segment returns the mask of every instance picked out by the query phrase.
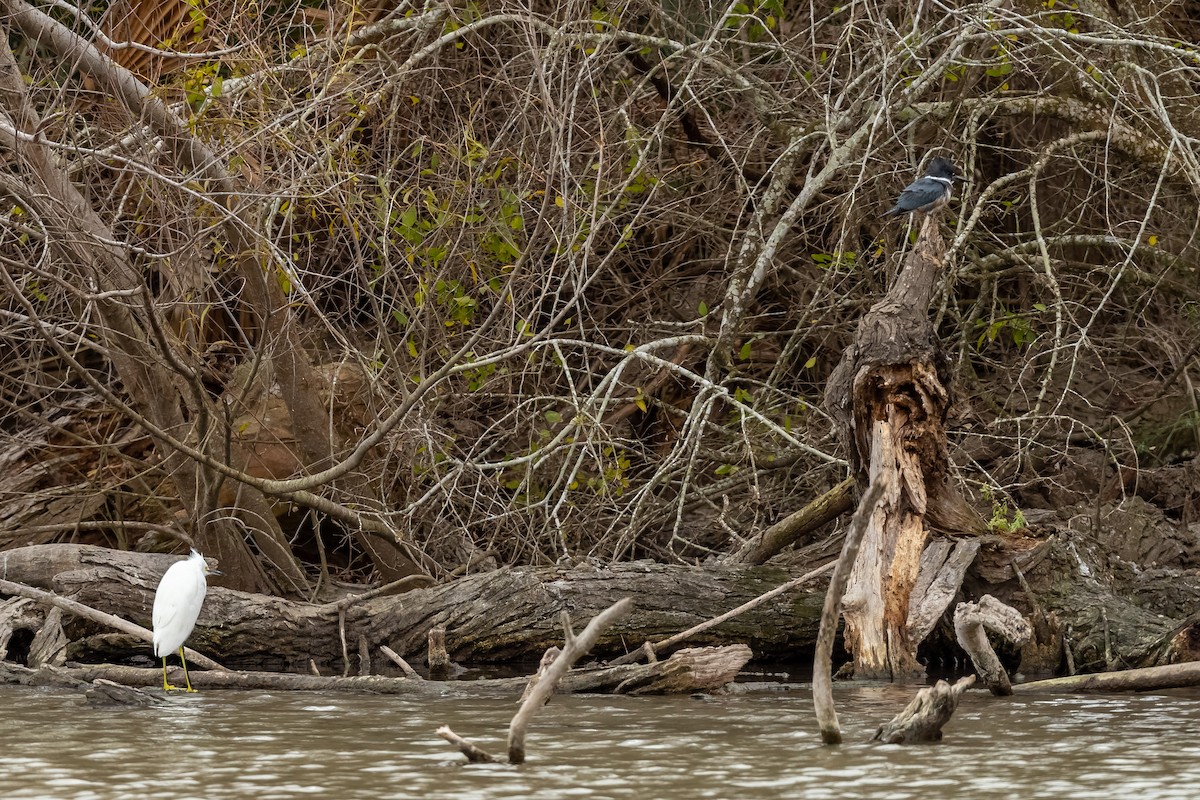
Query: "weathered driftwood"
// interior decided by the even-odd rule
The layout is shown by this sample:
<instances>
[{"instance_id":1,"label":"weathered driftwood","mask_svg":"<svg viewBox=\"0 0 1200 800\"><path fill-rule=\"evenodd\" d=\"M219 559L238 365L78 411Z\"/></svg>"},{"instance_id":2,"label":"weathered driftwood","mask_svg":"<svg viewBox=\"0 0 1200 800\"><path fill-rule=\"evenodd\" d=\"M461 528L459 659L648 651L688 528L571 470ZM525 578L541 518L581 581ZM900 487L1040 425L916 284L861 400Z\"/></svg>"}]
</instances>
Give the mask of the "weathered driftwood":
<instances>
[{"instance_id":1,"label":"weathered driftwood","mask_svg":"<svg viewBox=\"0 0 1200 800\"><path fill-rule=\"evenodd\" d=\"M436 735L458 748L463 755L467 758L469 763L490 763L496 760L487 752L457 734L447 725L442 725L436 731Z\"/></svg>"},{"instance_id":2,"label":"weathered driftwood","mask_svg":"<svg viewBox=\"0 0 1200 800\"><path fill-rule=\"evenodd\" d=\"M651 664L612 666L586 666L571 670L559 684L558 691L565 693L625 693L632 694L677 693L688 694L722 688L732 682L752 654L745 645L731 645L726 647L686 649L673 654L671 658ZM378 676L348 677L266 672L205 671L191 670L191 681L194 686L205 689L233 689L325 691L444 696L520 696L527 681L523 678L489 679L466 681L438 681ZM0 660L0 684L86 686L98 678L133 687L161 687L161 669L114 665L78 665L32 669ZM172 680L182 680L182 670L174 666Z\"/></svg>"},{"instance_id":3,"label":"weathered driftwood","mask_svg":"<svg viewBox=\"0 0 1200 800\"><path fill-rule=\"evenodd\" d=\"M63 607L54 607L47 614L44 622L31 643L29 650L28 663L30 667L37 667L45 664L60 665L65 662L65 651L68 641L62 627Z\"/></svg>"},{"instance_id":4,"label":"weathered driftwood","mask_svg":"<svg viewBox=\"0 0 1200 800\"><path fill-rule=\"evenodd\" d=\"M935 686L921 689L913 700L897 716L877 730L872 739L889 744L904 744L940 741L942 737L942 729L952 716L963 692L975 682L975 676L969 676L959 680L952 686L940 679Z\"/></svg>"},{"instance_id":5,"label":"weathered driftwood","mask_svg":"<svg viewBox=\"0 0 1200 800\"><path fill-rule=\"evenodd\" d=\"M751 537L736 551L724 559L727 564L762 564L788 546L853 509L856 483L853 478L848 478L836 486L755 536Z\"/></svg>"},{"instance_id":6,"label":"weathered driftwood","mask_svg":"<svg viewBox=\"0 0 1200 800\"><path fill-rule=\"evenodd\" d=\"M1034 681L1013 686L1013 691L1018 694L1037 693L1149 691L1200 686L1200 662L1185 663L1134 669L1115 672L1088 674Z\"/></svg>"},{"instance_id":7,"label":"weathered driftwood","mask_svg":"<svg viewBox=\"0 0 1200 800\"><path fill-rule=\"evenodd\" d=\"M634 672L618 684L614 691L618 693L639 695L660 694L688 694L704 691L711 691L729 686L753 655L751 649L742 643L720 647L686 648L675 652L668 659L644 666L651 667L645 672Z\"/></svg>"},{"instance_id":8,"label":"weathered driftwood","mask_svg":"<svg viewBox=\"0 0 1200 800\"><path fill-rule=\"evenodd\" d=\"M80 677L69 669L46 664L34 669L0 661L0 684L67 688L83 692L89 705L110 705L143 706L155 705L167 702L160 693L134 688L103 679L88 680Z\"/></svg>"},{"instance_id":9,"label":"weathered driftwood","mask_svg":"<svg viewBox=\"0 0 1200 800\"><path fill-rule=\"evenodd\" d=\"M0 602L0 662L8 657L10 643L15 633L22 630L34 636L45 622L46 609L28 598L22 597L11 597Z\"/></svg>"},{"instance_id":10,"label":"weathered driftwood","mask_svg":"<svg viewBox=\"0 0 1200 800\"><path fill-rule=\"evenodd\" d=\"M444 624L438 624L430 628L427 635L427 642L426 661L431 677L437 679L444 678L447 674L451 664L451 660L446 649L446 628Z\"/></svg>"},{"instance_id":11,"label":"weathered driftwood","mask_svg":"<svg viewBox=\"0 0 1200 800\"><path fill-rule=\"evenodd\" d=\"M842 598L852 567L856 560L868 523L883 493L883 484L875 484L869 488L853 517L825 597L814 659L813 678L814 707L823 742L827 744L840 744L842 739L832 695L832 650L837 628L838 614Z\"/></svg>"},{"instance_id":12,"label":"weathered driftwood","mask_svg":"<svg viewBox=\"0 0 1200 800\"><path fill-rule=\"evenodd\" d=\"M986 529L981 519L965 503L954 486L944 424L950 407L950 375L927 314L945 250L936 214L924 219L919 237L891 291L861 319L854 339L829 379L825 403L844 439L851 467L860 487L882 482L887 487L881 504L870 523L843 601L847 644L854 656L856 676L901 680L923 674L908 627L910 597L917 577L927 526L953 533L978 533Z\"/></svg>"},{"instance_id":13,"label":"weathered driftwood","mask_svg":"<svg viewBox=\"0 0 1200 800\"><path fill-rule=\"evenodd\" d=\"M527 683L519 709L511 721L508 736L508 755L510 763L521 764L525 758L525 737L528 724L536 712L549 701L558 684L574 663L595 644L603 630L628 613L633 605L631 599L624 598L593 618L578 637L573 632L569 617L564 611L561 617L564 636L563 648L550 648L544 655L536 676ZM494 761L491 755L443 725L436 730L438 736L453 744L473 763Z\"/></svg>"},{"instance_id":14,"label":"weathered driftwood","mask_svg":"<svg viewBox=\"0 0 1200 800\"><path fill-rule=\"evenodd\" d=\"M601 657L624 653L627 642L661 639L720 615L798 577L787 570L769 567L686 567L637 562L598 568L507 569L460 578L452 583L413 590L401 596L376 597L344 608L346 640L355 644L362 635L372 648L385 644L407 659L425 654L427 631L438 623L446 626L446 647L454 661L475 663L535 658L560 638L556 617L562 609L582 617L595 615L619 598L633 594L645 598L629 617L605 633L593 652ZM189 644L220 659L227 667L306 670L310 659L339 673L344 657L337 610L330 604L313 604L231 590L211 585ZM0 565L12 579L69 595L96 609L149 624L157 580L175 558L64 544L19 548L0 554ZM817 578L809 585L756 607L692 638L697 645L745 642L761 656L790 656L815 640L825 581ZM147 645L76 619L64 621L70 661L127 659L132 652L150 653ZM46 567L47 562L68 568L59 572Z\"/></svg>"},{"instance_id":15,"label":"weathered driftwood","mask_svg":"<svg viewBox=\"0 0 1200 800\"><path fill-rule=\"evenodd\" d=\"M381 645L380 650L386 657L400 668L406 678L420 680L424 678L392 649L385 645Z\"/></svg>"},{"instance_id":16,"label":"weathered driftwood","mask_svg":"<svg viewBox=\"0 0 1200 800\"><path fill-rule=\"evenodd\" d=\"M986 595L977 602L964 602L957 605L954 618L954 627L959 645L967 652L984 684L996 696L1012 695L1012 689L1007 672L989 642L987 632L990 631L1020 648L1032 637L1032 628L1018 611L1000 602L990 595Z\"/></svg>"},{"instance_id":17,"label":"weathered driftwood","mask_svg":"<svg viewBox=\"0 0 1200 800\"><path fill-rule=\"evenodd\" d=\"M545 676L550 667L562 652L560 648L556 646L547 649L540 660L538 667L534 675L530 676L522 694L521 701L524 702ZM547 696L545 702L549 702L549 696Z\"/></svg>"},{"instance_id":18,"label":"weathered driftwood","mask_svg":"<svg viewBox=\"0 0 1200 800\"><path fill-rule=\"evenodd\" d=\"M545 705L562 679L579 658L587 654L596 643L604 631L632 611L633 603L630 598L623 598L592 619L578 636L573 633L566 611L561 615L564 634L564 643L560 652L549 665L541 679L527 694L518 711L511 720L508 737L508 757L511 764L522 764L525 759L525 736L530 721L540 708Z\"/></svg>"},{"instance_id":19,"label":"weathered driftwood","mask_svg":"<svg viewBox=\"0 0 1200 800\"><path fill-rule=\"evenodd\" d=\"M165 698L150 692L129 687L110 681L102 679L96 679L84 692L88 705L97 706L109 706L113 705L128 706L145 706L164 705L170 702Z\"/></svg>"}]
</instances>

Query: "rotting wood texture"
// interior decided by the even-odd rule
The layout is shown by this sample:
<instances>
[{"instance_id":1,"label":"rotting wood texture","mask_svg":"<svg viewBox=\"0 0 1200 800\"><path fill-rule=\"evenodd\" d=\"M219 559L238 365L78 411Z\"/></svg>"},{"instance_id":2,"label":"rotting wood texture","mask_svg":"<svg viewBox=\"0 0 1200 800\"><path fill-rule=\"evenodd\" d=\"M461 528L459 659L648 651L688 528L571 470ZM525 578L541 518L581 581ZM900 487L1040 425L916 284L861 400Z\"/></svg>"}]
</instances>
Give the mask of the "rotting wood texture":
<instances>
[{"instance_id":1,"label":"rotting wood texture","mask_svg":"<svg viewBox=\"0 0 1200 800\"><path fill-rule=\"evenodd\" d=\"M909 606L929 528L949 533L983 533L985 525L954 488L944 425L951 402L949 372L928 318L928 310L945 251L936 216L928 216L892 290L862 318L853 343L847 348L827 387L826 405L843 436L850 464L860 489L877 482L883 486L883 498L871 520L843 602L847 645L854 655L856 676L903 680L925 673L916 659L917 642L908 633Z\"/></svg>"}]
</instances>

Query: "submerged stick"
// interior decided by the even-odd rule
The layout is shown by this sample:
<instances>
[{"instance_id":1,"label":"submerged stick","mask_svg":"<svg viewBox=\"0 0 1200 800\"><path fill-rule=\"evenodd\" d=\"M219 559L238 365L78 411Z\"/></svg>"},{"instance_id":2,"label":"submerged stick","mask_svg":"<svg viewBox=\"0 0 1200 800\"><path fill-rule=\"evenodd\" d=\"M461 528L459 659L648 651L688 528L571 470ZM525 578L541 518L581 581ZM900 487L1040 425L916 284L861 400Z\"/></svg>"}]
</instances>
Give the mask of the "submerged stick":
<instances>
[{"instance_id":1,"label":"submerged stick","mask_svg":"<svg viewBox=\"0 0 1200 800\"><path fill-rule=\"evenodd\" d=\"M826 593L814 655L813 695L815 711L823 742L827 744L840 744L842 739L832 696L832 652L842 597L871 515L881 496L883 489L882 480L870 485L853 517Z\"/></svg>"},{"instance_id":2,"label":"submerged stick","mask_svg":"<svg viewBox=\"0 0 1200 800\"><path fill-rule=\"evenodd\" d=\"M452 731L446 724L437 729L436 734L448 742L456 746L467 758L470 763L489 763L495 760L490 754Z\"/></svg>"},{"instance_id":3,"label":"submerged stick","mask_svg":"<svg viewBox=\"0 0 1200 800\"><path fill-rule=\"evenodd\" d=\"M942 728L949 720L956 709L963 692L975 683L976 677L972 675L961 679L952 686L942 679L935 686L922 688L905 709L890 721L878 729L872 739L888 744L902 744L940 741L942 737Z\"/></svg>"},{"instance_id":4,"label":"submerged stick","mask_svg":"<svg viewBox=\"0 0 1200 800\"><path fill-rule=\"evenodd\" d=\"M631 598L623 598L593 618L578 637L574 635L564 614L565 641L561 653L556 656L539 681L528 694L510 724L508 742L509 761L513 764L522 764L525 759L525 736L528 725L536 711L544 705L556 688L559 682L575 662L592 648L606 629L630 612L633 604Z\"/></svg>"}]
</instances>

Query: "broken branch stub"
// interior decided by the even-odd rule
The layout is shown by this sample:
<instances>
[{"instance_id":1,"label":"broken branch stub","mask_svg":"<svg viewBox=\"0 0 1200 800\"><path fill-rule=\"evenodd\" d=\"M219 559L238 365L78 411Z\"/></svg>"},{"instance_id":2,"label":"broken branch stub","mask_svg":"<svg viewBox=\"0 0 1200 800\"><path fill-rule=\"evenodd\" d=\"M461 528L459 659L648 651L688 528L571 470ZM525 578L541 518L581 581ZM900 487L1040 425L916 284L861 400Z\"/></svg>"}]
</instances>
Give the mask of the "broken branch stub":
<instances>
[{"instance_id":1,"label":"broken branch stub","mask_svg":"<svg viewBox=\"0 0 1200 800\"><path fill-rule=\"evenodd\" d=\"M989 630L1013 643L1019 649L1032 637L1032 628L1019 612L989 595L984 595L977 603L959 603L955 608L954 628L959 645L968 653L979 676L992 694L999 696L1012 695L1012 688L1008 675L990 643L987 634Z\"/></svg>"},{"instance_id":2,"label":"broken branch stub","mask_svg":"<svg viewBox=\"0 0 1200 800\"><path fill-rule=\"evenodd\" d=\"M935 686L922 688L910 703L895 717L877 730L871 740L889 744L904 744L941 741L942 729L952 716L964 691L975 683L975 676L968 676L961 679L952 686L940 679Z\"/></svg>"}]
</instances>

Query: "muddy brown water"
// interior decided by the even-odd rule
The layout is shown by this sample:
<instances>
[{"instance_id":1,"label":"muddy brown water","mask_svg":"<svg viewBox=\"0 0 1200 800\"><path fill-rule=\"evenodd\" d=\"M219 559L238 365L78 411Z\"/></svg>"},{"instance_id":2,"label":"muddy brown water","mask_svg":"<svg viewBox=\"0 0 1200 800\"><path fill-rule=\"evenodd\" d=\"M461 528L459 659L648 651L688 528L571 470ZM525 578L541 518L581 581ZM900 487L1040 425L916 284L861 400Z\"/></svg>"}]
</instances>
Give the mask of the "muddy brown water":
<instances>
[{"instance_id":1,"label":"muddy brown water","mask_svg":"<svg viewBox=\"0 0 1200 800\"><path fill-rule=\"evenodd\" d=\"M866 744L873 729L907 703L909 691L888 686L839 686L835 697L848 744L837 747L820 746L807 685L794 685L789 691L703 698L557 697L534 721L528 741L529 760L524 766L464 765L460 755L433 734L441 723L499 755L514 706L510 701L219 691L173 696L169 706L149 709L89 708L72 692L0 687L0 797L56 800L161 799L408 798L831 798L1089 798L1200 798L1200 691L1144 695L993 698L968 694L939 745L904 747Z\"/></svg>"}]
</instances>

